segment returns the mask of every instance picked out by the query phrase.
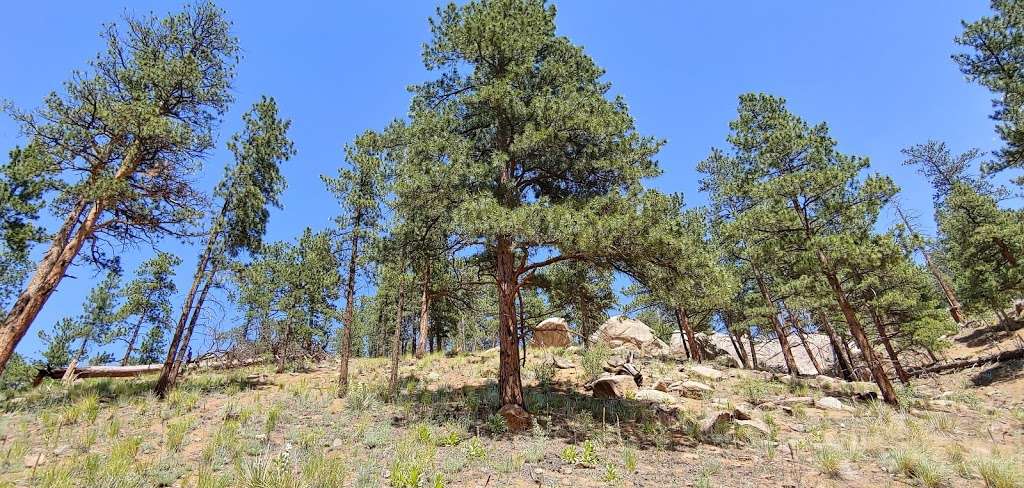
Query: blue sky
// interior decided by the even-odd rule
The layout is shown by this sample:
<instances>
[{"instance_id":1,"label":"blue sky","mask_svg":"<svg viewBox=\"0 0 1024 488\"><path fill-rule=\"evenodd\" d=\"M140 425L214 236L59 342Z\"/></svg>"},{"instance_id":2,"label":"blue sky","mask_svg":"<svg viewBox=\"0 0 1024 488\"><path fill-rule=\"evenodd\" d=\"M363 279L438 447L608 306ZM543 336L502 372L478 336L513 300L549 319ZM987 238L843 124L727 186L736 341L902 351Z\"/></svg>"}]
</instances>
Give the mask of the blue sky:
<instances>
[{"instance_id":1,"label":"blue sky","mask_svg":"<svg viewBox=\"0 0 1024 488\"><path fill-rule=\"evenodd\" d=\"M569 0L556 2L558 31L580 45L605 68L614 92L625 97L642 133L668 140L659 158L664 174L651 184L659 189L683 193L691 206L706 201L697 191L696 164L715 146L722 146L740 93L758 91L788 97L790 108L810 122L827 121L844 152L870 157L873 170L891 175L902 188L904 204L923 216L922 223L931 228L931 189L909 168L901 167L900 148L931 139L945 140L955 152L975 147L991 151L999 146L990 119L990 93L967 82L950 59L961 19L975 19L987 13L987 2L918 1L892 2L714 2ZM230 157L223 144L239 126L240 116L262 93L276 97L282 114L294 120L291 134L298 153L285 170L289 186L283 197L285 208L272 214L267 240L293 239L306 227L329 227L338 207L321 183L320 174L334 174L342 158L342 145L367 128L379 128L407 112L407 86L432 78L420 62L422 44L429 38L428 19L436 2L308 2L299 0L281 3L222 1L244 51L235 88L237 102L220 129L220 140L198 180L204 188L212 188ZM102 24L118 19L127 12L165 13L178 8L178 2L108 1L104 2L13 2L5 7L7 23L0 31L0 66L8 67L0 78L0 97L24 109L32 108L104 47L98 35ZM33 355L42 347L36 333L64 316L79 314L85 294L101 277L82 265L72 270L40 315L17 351ZM188 288L198 244L166 241L159 248L182 255L184 262L178 273L179 288ZM0 146L6 150L23 141L11 120L0 116ZM127 272L153 253L150 247L125 249L123 260ZM231 312L212 311L211 324L231 322Z\"/></svg>"}]
</instances>

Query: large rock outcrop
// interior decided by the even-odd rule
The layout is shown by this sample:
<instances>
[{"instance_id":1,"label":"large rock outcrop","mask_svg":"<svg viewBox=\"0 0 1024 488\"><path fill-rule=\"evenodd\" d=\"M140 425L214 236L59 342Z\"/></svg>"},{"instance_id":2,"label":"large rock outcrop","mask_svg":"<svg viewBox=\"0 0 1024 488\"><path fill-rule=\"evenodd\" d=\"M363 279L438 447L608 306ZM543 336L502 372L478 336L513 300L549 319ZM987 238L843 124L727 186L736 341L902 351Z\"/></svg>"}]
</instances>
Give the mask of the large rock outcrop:
<instances>
[{"instance_id":1,"label":"large rock outcrop","mask_svg":"<svg viewBox=\"0 0 1024 488\"><path fill-rule=\"evenodd\" d=\"M570 346L572 342L567 321L563 318L559 317L553 317L544 320L533 329L533 336L529 344L530 347L538 348L555 347L566 347Z\"/></svg>"},{"instance_id":2,"label":"large rock outcrop","mask_svg":"<svg viewBox=\"0 0 1024 488\"><path fill-rule=\"evenodd\" d=\"M626 348L644 355L659 355L668 353L668 345L656 337L651 329L641 321L622 316L614 316L605 321L589 339L594 343L603 343L612 348Z\"/></svg>"}]
</instances>

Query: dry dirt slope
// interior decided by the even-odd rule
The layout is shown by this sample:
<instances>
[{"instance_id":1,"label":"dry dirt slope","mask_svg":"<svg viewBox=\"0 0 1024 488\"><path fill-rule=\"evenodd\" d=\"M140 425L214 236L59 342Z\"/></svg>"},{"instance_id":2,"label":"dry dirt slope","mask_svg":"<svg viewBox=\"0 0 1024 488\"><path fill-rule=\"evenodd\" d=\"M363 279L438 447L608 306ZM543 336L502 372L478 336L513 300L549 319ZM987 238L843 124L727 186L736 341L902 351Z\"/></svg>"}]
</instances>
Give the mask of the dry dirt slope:
<instances>
[{"instance_id":1,"label":"dry dirt slope","mask_svg":"<svg viewBox=\"0 0 1024 488\"><path fill-rule=\"evenodd\" d=\"M333 364L277 375L259 367L225 373L193 374L167 401L159 402L148 393L152 380L87 380L66 389L52 382L9 404L0 419L0 486L192 486L196 487L461 486L701 486L710 487L781 486L1002 486L1020 487L1024 446L1024 384L1020 364L1007 364L918 380L901 391L907 406L899 409L845 397L854 389L834 382L798 381L756 372L718 368L713 373L684 363L653 361L643 364L644 386L698 382L710 388L675 388L663 396L642 391L622 400L595 400L582 386L604 359L600 354L551 350L532 353L526 368L527 404L537 423L533 431L512 435L494 412L497 400L493 380L497 366L494 353L402 360L403 391L397 403L383 403L379 394L387 376L384 359L358 359L354 371L358 383L347 400L335 400ZM551 367L551 355L573 364L569 370ZM836 394L840 409L823 397ZM729 416L751 417L741 423Z\"/></svg>"}]
</instances>

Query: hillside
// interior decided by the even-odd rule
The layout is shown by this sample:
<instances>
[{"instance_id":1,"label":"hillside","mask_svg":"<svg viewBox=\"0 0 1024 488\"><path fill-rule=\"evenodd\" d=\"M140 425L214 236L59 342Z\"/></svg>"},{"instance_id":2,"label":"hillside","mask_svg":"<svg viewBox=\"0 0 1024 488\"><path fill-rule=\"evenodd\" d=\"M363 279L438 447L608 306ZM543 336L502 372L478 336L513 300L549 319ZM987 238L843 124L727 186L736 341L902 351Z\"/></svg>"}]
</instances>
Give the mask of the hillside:
<instances>
[{"instance_id":1,"label":"hillside","mask_svg":"<svg viewBox=\"0 0 1024 488\"><path fill-rule=\"evenodd\" d=\"M876 401L857 401L856 393L874 390L870 383L847 383L823 377L795 380L785 375L660 359L638 359L644 385L621 399L595 399L584 383L611 357L604 347L581 351L575 348L532 350L526 365L526 403L536 422L532 430L511 434L502 418L494 414L498 401L494 378L498 365L495 350L446 357L439 354L401 360L401 393L397 404L383 401L388 369L385 359L355 359L352 374L357 381L348 399L335 399L336 368L332 362L276 375L263 365L222 372L194 372L163 402L152 396L153 379L80 379L69 389L51 381L8 403L1 418L3 478L8 486L173 486L177 487L338 486L695 486L699 487L792 486L1021 486L1021 463L1024 458L1024 378L1021 361L919 379L899 390L905 406L897 410ZM984 331L971 330L955 339L965 348ZM992 342L1010 344L1014 337L991 336Z\"/></svg>"}]
</instances>

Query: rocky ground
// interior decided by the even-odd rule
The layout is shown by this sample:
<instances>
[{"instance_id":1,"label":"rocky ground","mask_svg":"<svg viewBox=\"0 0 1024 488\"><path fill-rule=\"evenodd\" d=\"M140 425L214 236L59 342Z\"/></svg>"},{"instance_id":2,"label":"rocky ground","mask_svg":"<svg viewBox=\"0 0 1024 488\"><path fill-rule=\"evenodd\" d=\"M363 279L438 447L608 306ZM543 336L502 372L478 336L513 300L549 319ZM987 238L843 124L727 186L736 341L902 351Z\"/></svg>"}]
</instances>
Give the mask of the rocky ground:
<instances>
[{"instance_id":1,"label":"rocky ground","mask_svg":"<svg viewBox=\"0 0 1024 488\"><path fill-rule=\"evenodd\" d=\"M1024 448L1024 363L1011 362L915 380L900 390L904 405L896 409L867 399L874 386L825 378L797 379L775 374L665 359L635 359L642 381L640 387L608 349L532 349L525 368L526 403L535 423L527 432L511 433L504 418L496 414L496 351L401 361L402 392L397 403L382 401L388 362L382 359L358 359L353 368L355 384L346 400L335 399L335 365L323 364L279 375L262 366L217 373L194 373L164 402L149 394L153 379L79 381L69 389L51 382L5 405L0 421L0 486L376 487L381 486L689 486L702 487L935 486L1022 487ZM963 333L951 355L975 352L975 331ZM1013 346L1013 335L989 331L988 348ZM605 368L624 374L590 384Z\"/></svg>"}]
</instances>

